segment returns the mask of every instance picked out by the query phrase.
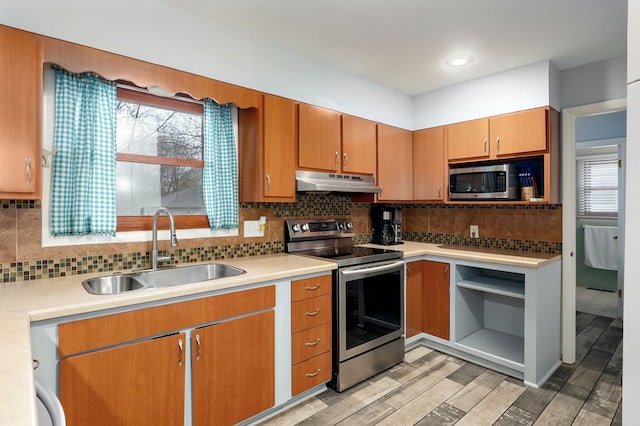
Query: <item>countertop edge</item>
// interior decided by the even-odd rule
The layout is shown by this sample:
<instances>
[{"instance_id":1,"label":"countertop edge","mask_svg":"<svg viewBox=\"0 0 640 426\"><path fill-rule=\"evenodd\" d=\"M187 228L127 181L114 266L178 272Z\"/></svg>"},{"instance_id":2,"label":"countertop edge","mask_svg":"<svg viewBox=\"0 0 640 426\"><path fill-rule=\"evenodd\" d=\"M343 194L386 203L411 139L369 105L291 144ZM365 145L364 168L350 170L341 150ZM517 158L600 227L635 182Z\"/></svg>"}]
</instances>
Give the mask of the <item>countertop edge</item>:
<instances>
[{"instance_id":1,"label":"countertop edge","mask_svg":"<svg viewBox=\"0 0 640 426\"><path fill-rule=\"evenodd\" d=\"M24 374L33 371L33 359L30 338L30 319L26 312L5 311L0 313L0 322L3 326L0 335L0 347L5 348L1 357L0 372L0 388L3 396L0 400L0 424L23 425L37 425L38 421L35 383L33 374Z\"/></svg>"}]
</instances>

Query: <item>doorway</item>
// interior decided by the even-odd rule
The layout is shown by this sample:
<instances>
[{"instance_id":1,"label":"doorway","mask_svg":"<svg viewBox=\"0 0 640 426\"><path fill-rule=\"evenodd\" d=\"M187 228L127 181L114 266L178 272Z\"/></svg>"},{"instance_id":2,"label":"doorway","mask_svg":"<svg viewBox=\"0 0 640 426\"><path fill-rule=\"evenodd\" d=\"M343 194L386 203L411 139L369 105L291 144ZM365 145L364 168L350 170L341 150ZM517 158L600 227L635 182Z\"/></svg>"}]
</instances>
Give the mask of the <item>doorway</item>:
<instances>
[{"instance_id":1,"label":"doorway","mask_svg":"<svg viewBox=\"0 0 640 426\"><path fill-rule=\"evenodd\" d=\"M563 218L562 291L562 360L566 363L574 363L576 356L576 338L575 334L576 318L576 302L577 230L576 175L576 161L577 121L582 118L617 112L626 110L626 98L564 109L562 113L563 140L562 147L562 214ZM624 232L624 193L619 195L618 216L618 245L620 249L618 257L618 288L622 290L624 266L623 262ZM624 146L619 152L624 166ZM621 168L622 177L618 182L624 182L624 168ZM619 300L620 307L623 302Z\"/></svg>"}]
</instances>

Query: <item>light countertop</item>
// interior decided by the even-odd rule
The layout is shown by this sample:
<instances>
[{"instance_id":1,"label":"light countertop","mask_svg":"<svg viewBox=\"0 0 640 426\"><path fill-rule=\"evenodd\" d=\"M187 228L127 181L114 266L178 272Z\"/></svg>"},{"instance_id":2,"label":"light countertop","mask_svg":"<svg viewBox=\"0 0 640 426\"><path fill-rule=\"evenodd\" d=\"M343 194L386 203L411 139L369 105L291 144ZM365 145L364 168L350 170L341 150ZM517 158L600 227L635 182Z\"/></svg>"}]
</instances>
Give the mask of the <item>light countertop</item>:
<instances>
[{"instance_id":1,"label":"light countertop","mask_svg":"<svg viewBox=\"0 0 640 426\"><path fill-rule=\"evenodd\" d=\"M0 424L25 425L37 425L35 391L30 336L30 322L38 321L168 299L245 287L256 283L274 281L302 275L329 272L336 267L335 263L302 256L294 256L286 254L271 255L226 259L215 261L245 270L246 274L211 281L165 288L140 290L118 295L92 295L86 292L80 283L85 279L106 274L105 273L87 274L25 282L0 284L0 343L3 349L0 353ZM498 252L481 248L445 247L435 244L407 242L401 245L387 246L383 248L403 251L406 259L421 256L435 256L479 261L532 268L537 268L560 259L560 255L532 256L528 253Z\"/></svg>"},{"instance_id":2,"label":"light countertop","mask_svg":"<svg viewBox=\"0 0 640 426\"><path fill-rule=\"evenodd\" d=\"M468 246L454 245L445 245L406 241L402 244L385 246L372 244L367 244L366 246L403 251L405 259L421 256L435 256L456 259L470 260L505 265L529 268L539 268L547 264L561 260L561 255L557 254L536 253L528 252Z\"/></svg>"}]
</instances>

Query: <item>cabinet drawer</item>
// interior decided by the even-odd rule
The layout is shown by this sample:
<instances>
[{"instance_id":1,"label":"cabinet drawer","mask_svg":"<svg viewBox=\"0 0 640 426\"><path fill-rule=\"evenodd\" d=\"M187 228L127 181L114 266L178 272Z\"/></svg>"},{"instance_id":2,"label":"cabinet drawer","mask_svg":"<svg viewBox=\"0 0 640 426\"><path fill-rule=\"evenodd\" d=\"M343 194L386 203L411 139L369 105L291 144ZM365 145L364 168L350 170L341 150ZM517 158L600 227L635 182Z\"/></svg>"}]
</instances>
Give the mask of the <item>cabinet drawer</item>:
<instances>
[{"instance_id":1,"label":"cabinet drawer","mask_svg":"<svg viewBox=\"0 0 640 426\"><path fill-rule=\"evenodd\" d=\"M331 323L326 323L326 324L296 333L292 334L292 364L297 364L303 361L331 350Z\"/></svg>"},{"instance_id":2,"label":"cabinet drawer","mask_svg":"<svg viewBox=\"0 0 640 426\"><path fill-rule=\"evenodd\" d=\"M332 278L330 274L321 276L297 280L292 281L291 288L291 298L292 302L319 296L326 294L331 294Z\"/></svg>"},{"instance_id":3,"label":"cabinet drawer","mask_svg":"<svg viewBox=\"0 0 640 426\"><path fill-rule=\"evenodd\" d=\"M332 371L331 364L332 359L330 351L326 353L310 359L302 363L296 365L292 367L292 395L294 396L317 385L328 382L331 378Z\"/></svg>"},{"instance_id":4,"label":"cabinet drawer","mask_svg":"<svg viewBox=\"0 0 640 426\"><path fill-rule=\"evenodd\" d=\"M306 299L292 303L291 309L292 325L291 323L292 333L294 333L331 322L331 295L325 295L314 298Z\"/></svg>"}]
</instances>

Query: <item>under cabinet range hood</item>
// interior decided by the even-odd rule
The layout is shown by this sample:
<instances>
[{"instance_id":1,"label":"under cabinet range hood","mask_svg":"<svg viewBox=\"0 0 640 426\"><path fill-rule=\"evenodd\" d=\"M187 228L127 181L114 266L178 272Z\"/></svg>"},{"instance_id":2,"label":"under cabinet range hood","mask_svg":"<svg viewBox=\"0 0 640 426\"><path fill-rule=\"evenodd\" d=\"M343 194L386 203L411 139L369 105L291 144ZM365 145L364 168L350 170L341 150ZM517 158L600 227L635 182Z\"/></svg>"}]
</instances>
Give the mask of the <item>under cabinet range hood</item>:
<instances>
[{"instance_id":1,"label":"under cabinet range hood","mask_svg":"<svg viewBox=\"0 0 640 426\"><path fill-rule=\"evenodd\" d=\"M319 192L368 193L376 194L382 192L382 188L375 185L375 178L371 176L361 176L333 173L327 173L303 171L298 170L296 173L296 191L301 192Z\"/></svg>"}]
</instances>

